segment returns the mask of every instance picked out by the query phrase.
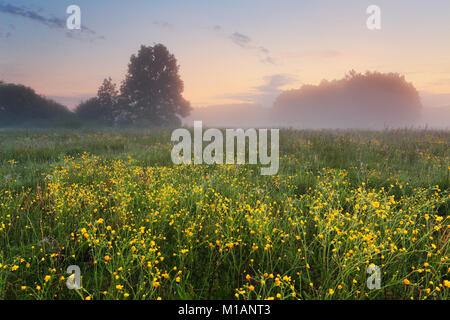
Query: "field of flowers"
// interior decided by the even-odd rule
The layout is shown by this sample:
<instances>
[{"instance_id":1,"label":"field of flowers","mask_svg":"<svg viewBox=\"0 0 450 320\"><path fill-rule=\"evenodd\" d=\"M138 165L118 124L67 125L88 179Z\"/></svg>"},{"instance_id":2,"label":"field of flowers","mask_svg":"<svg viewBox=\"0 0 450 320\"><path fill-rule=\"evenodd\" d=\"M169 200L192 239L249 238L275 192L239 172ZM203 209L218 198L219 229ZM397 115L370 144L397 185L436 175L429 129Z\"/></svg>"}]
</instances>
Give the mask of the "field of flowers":
<instances>
[{"instance_id":1,"label":"field of flowers","mask_svg":"<svg viewBox=\"0 0 450 320\"><path fill-rule=\"evenodd\" d=\"M450 283L450 221L448 215L450 208L450 131L444 131L282 131L280 137L280 168L278 176L261 176L258 167L253 165L191 165L173 166L170 159L170 130L31 130L0 130L0 299L372 299L448 299ZM66 285L69 265L78 265L81 271L82 286L81 290L69 290ZM381 272L380 289L367 287L369 266L378 266Z\"/></svg>"}]
</instances>

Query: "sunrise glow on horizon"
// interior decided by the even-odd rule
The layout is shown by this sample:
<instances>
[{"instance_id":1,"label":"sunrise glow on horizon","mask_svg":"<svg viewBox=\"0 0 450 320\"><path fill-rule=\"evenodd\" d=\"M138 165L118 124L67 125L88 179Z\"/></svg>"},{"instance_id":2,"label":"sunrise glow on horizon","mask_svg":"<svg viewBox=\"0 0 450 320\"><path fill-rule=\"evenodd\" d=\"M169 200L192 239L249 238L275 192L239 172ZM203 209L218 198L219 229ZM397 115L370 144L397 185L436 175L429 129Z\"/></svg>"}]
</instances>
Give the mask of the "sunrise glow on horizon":
<instances>
[{"instance_id":1,"label":"sunrise glow on horizon","mask_svg":"<svg viewBox=\"0 0 450 320\"><path fill-rule=\"evenodd\" d=\"M125 75L130 56L136 53L141 45L164 44L177 58L185 87L184 96L195 107L223 104L251 103L270 107L274 99L282 90L298 88L304 84L318 84L322 80L341 79L351 69L359 72L372 71L400 73L422 93L434 98L437 105L450 105L450 45L448 38L450 27L450 2L442 0L435 1L432 6L423 1L315 1L273 0L225 1L169 1L159 2L85 1L0 1L0 81L23 84L72 108L79 102L95 95L103 79L110 76L119 86ZM82 24L87 28L80 33L71 33L57 22L66 20L66 7L75 3L82 9ZM368 30L366 26L366 9L371 3L381 7L382 30Z\"/></svg>"}]
</instances>

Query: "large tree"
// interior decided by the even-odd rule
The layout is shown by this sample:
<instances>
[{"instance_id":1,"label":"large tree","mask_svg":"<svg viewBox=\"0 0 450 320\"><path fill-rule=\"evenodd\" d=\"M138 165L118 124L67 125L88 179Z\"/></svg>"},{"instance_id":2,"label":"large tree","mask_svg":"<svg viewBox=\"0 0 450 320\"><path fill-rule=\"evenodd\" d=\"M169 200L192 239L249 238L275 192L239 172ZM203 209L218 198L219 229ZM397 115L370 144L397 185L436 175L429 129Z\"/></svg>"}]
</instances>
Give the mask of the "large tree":
<instances>
[{"instance_id":1,"label":"large tree","mask_svg":"<svg viewBox=\"0 0 450 320\"><path fill-rule=\"evenodd\" d=\"M137 55L132 54L128 68L128 72L125 79L122 84L121 89L122 102L120 104L120 110L118 117L124 121L125 119L134 124L165 125L179 125L181 122L180 117L184 117L188 115L191 109L189 102L183 98L182 93L184 89L184 85L179 75L179 67L176 59L163 44L157 44L153 46L141 46Z\"/></svg>"}]
</instances>

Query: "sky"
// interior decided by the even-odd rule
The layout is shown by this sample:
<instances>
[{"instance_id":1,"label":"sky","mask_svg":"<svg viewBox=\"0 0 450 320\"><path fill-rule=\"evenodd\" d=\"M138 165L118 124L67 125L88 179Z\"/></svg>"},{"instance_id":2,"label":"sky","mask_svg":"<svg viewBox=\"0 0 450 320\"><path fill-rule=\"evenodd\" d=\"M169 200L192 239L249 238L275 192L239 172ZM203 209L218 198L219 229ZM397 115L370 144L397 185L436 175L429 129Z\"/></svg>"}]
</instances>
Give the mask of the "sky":
<instances>
[{"instance_id":1,"label":"sky","mask_svg":"<svg viewBox=\"0 0 450 320\"><path fill-rule=\"evenodd\" d=\"M283 90L298 88L304 84L318 84L323 79L341 79L349 70L364 71L399 72L420 91L426 106L450 106L450 0L421 1L417 0L370 0L168 0L160 1L80 0L10 1L0 0L0 80L30 86L40 93L72 107L95 94L103 79L110 76L118 85L125 77L130 56L138 51L140 45L165 44L177 59L185 86L184 96L195 107L226 104L249 103L271 106L275 97ZM81 8L81 31L66 28L67 7L74 4ZM370 4L381 8L381 30L369 30L365 24L369 16L365 11Z\"/></svg>"}]
</instances>

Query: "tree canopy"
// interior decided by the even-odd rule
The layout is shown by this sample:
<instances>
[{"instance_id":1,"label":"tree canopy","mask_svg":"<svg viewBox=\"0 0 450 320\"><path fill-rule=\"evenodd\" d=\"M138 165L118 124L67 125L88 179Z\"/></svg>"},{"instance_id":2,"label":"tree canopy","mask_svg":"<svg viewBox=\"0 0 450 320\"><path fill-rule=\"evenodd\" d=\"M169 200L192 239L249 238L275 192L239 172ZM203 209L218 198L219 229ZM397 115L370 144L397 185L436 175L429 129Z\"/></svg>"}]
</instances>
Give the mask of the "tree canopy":
<instances>
[{"instance_id":1,"label":"tree canopy","mask_svg":"<svg viewBox=\"0 0 450 320\"><path fill-rule=\"evenodd\" d=\"M72 118L73 114L64 106L52 100L37 94L34 90L26 86L2 82L0 80L0 125L18 125L34 123L46 121L63 120Z\"/></svg>"},{"instance_id":2,"label":"tree canopy","mask_svg":"<svg viewBox=\"0 0 450 320\"><path fill-rule=\"evenodd\" d=\"M83 102L78 105L75 111L78 117L83 120L96 122L103 125L110 125L114 124L114 113L116 109L119 98L119 93L115 85L110 77L105 79L99 89L98 88L97 96L89 99Z\"/></svg>"},{"instance_id":3,"label":"tree canopy","mask_svg":"<svg viewBox=\"0 0 450 320\"><path fill-rule=\"evenodd\" d=\"M110 78L105 79L97 92L97 96L82 103L77 107L76 112L81 119L94 121L109 125L148 125L152 126L171 125L180 125L182 117L187 116L191 110L190 103L183 98L182 93L184 89L184 85L179 75L179 67L175 58L162 43L154 46L142 46L137 54L131 56L127 74L120 88L120 93Z\"/></svg>"},{"instance_id":4,"label":"tree canopy","mask_svg":"<svg viewBox=\"0 0 450 320\"><path fill-rule=\"evenodd\" d=\"M286 91L279 95L274 104L273 115L279 120L284 120L284 123L292 125L301 125L311 127L341 127L364 128L400 125L410 123L419 117L422 106L418 92L411 83L406 82L404 77L396 73L367 72L363 74L350 71L343 79L331 81L324 80L318 85L304 85L299 89Z\"/></svg>"},{"instance_id":5,"label":"tree canopy","mask_svg":"<svg viewBox=\"0 0 450 320\"><path fill-rule=\"evenodd\" d=\"M188 115L191 109L189 102L183 98L182 93L184 89L184 85L179 75L179 67L176 59L163 44L157 44L154 46L141 46L137 55L132 54L128 68L128 72L121 86L121 94L125 101L131 118L130 122L139 122L144 121L154 125L180 125L180 117L184 117Z\"/></svg>"}]
</instances>

